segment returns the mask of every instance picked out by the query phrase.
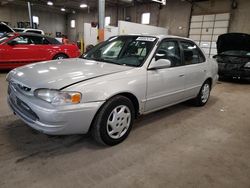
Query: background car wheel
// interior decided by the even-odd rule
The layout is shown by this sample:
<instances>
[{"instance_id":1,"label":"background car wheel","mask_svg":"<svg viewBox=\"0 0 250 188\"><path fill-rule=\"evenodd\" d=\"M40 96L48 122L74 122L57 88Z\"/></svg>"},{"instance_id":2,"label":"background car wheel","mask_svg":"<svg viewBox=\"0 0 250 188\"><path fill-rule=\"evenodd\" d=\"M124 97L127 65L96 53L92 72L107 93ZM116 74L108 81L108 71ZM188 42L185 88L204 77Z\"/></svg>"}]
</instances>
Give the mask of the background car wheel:
<instances>
[{"instance_id":1,"label":"background car wheel","mask_svg":"<svg viewBox=\"0 0 250 188\"><path fill-rule=\"evenodd\" d=\"M64 54L59 54L55 56L54 56L53 60L58 60L68 58L68 56Z\"/></svg>"},{"instance_id":2,"label":"background car wheel","mask_svg":"<svg viewBox=\"0 0 250 188\"><path fill-rule=\"evenodd\" d=\"M122 141L126 139L130 132L135 116L135 110L132 102L127 98L123 96L115 96L105 103L103 107L101 109L96 116L92 126L93 126L91 132L93 137L98 143L111 146L121 143Z\"/></svg>"},{"instance_id":3,"label":"background car wheel","mask_svg":"<svg viewBox=\"0 0 250 188\"><path fill-rule=\"evenodd\" d=\"M204 106L207 102L210 96L211 86L210 82L207 80L202 86L198 95L194 100L196 106Z\"/></svg>"}]
</instances>

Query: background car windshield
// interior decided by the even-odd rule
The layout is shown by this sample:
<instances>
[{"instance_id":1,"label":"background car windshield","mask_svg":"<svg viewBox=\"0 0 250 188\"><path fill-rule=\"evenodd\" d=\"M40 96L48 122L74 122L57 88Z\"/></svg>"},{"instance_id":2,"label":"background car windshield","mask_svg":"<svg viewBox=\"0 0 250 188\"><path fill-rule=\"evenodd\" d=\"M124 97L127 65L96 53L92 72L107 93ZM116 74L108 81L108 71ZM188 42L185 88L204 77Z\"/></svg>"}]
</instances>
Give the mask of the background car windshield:
<instances>
[{"instance_id":1,"label":"background car windshield","mask_svg":"<svg viewBox=\"0 0 250 188\"><path fill-rule=\"evenodd\" d=\"M140 66L144 61L152 49L156 41L156 37L150 37L130 36L122 36L118 37L112 38L102 44L95 47L86 54L83 58L92 60L101 61L117 64L123 65L134 66Z\"/></svg>"},{"instance_id":2,"label":"background car windshield","mask_svg":"<svg viewBox=\"0 0 250 188\"><path fill-rule=\"evenodd\" d=\"M239 51L233 50L229 50L231 51L227 51L220 53L224 55L237 56L249 56L250 58L250 51L238 50Z\"/></svg>"}]
</instances>

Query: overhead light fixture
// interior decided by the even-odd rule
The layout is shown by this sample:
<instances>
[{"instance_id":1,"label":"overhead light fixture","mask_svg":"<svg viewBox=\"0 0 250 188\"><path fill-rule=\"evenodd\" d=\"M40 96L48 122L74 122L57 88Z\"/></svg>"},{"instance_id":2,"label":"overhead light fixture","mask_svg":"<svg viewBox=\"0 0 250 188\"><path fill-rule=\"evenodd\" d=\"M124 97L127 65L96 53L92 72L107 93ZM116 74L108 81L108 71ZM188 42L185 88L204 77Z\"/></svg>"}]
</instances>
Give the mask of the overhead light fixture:
<instances>
[{"instance_id":1,"label":"overhead light fixture","mask_svg":"<svg viewBox=\"0 0 250 188\"><path fill-rule=\"evenodd\" d=\"M80 8L85 8L89 6L86 4L80 4Z\"/></svg>"},{"instance_id":2,"label":"overhead light fixture","mask_svg":"<svg viewBox=\"0 0 250 188\"><path fill-rule=\"evenodd\" d=\"M47 4L47 5L52 6L53 6L53 2L52 1L48 1Z\"/></svg>"},{"instance_id":3,"label":"overhead light fixture","mask_svg":"<svg viewBox=\"0 0 250 188\"><path fill-rule=\"evenodd\" d=\"M67 10L65 8L61 8L61 12L62 10L63 12Z\"/></svg>"},{"instance_id":4,"label":"overhead light fixture","mask_svg":"<svg viewBox=\"0 0 250 188\"><path fill-rule=\"evenodd\" d=\"M74 14L77 12L74 10L71 12Z\"/></svg>"}]
</instances>

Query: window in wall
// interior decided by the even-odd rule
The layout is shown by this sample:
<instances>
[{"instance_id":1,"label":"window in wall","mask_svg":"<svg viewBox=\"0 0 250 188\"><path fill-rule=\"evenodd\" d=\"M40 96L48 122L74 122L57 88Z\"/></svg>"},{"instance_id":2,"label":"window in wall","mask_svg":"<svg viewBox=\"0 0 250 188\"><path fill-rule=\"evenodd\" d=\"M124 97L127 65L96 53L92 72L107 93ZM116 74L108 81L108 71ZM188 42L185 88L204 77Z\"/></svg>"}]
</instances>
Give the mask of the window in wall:
<instances>
[{"instance_id":1,"label":"window in wall","mask_svg":"<svg viewBox=\"0 0 250 188\"><path fill-rule=\"evenodd\" d=\"M37 24L38 26L39 24L39 17L37 16L33 16L33 23Z\"/></svg>"},{"instance_id":2,"label":"window in wall","mask_svg":"<svg viewBox=\"0 0 250 188\"><path fill-rule=\"evenodd\" d=\"M109 26L111 22L111 17L109 16L107 17L105 17L105 26Z\"/></svg>"},{"instance_id":3,"label":"window in wall","mask_svg":"<svg viewBox=\"0 0 250 188\"><path fill-rule=\"evenodd\" d=\"M70 25L71 28L75 28L75 20L71 20Z\"/></svg>"},{"instance_id":4,"label":"window in wall","mask_svg":"<svg viewBox=\"0 0 250 188\"><path fill-rule=\"evenodd\" d=\"M150 13L143 13L141 19L141 23L144 24L149 24L150 22Z\"/></svg>"}]
</instances>

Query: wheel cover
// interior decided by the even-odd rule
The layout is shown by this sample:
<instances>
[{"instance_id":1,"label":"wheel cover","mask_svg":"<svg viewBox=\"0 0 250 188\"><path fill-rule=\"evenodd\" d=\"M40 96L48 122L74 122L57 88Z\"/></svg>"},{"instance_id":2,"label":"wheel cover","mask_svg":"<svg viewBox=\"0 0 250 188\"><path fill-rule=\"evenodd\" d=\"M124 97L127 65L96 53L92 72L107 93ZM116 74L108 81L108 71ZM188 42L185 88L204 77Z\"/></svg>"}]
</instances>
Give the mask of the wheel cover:
<instances>
[{"instance_id":1,"label":"wheel cover","mask_svg":"<svg viewBox=\"0 0 250 188\"><path fill-rule=\"evenodd\" d=\"M127 106L123 105L122 105L115 107L110 114L107 121L107 132L110 137L114 139L118 139L122 137L128 130L130 125L131 119L131 114L130 110Z\"/></svg>"},{"instance_id":2,"label":"wheel cover","mask_svg":"<svg viewBox=\"0 0 250 188\"><path fill-rule=\"evenodd\" d=\"M210 85L206 83L206 85L205 83L202 89L201 95L201 99L202 103L206 103L208 100L210 93Z\"/></svg>"}]
</instances>

